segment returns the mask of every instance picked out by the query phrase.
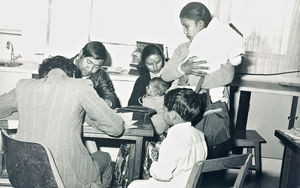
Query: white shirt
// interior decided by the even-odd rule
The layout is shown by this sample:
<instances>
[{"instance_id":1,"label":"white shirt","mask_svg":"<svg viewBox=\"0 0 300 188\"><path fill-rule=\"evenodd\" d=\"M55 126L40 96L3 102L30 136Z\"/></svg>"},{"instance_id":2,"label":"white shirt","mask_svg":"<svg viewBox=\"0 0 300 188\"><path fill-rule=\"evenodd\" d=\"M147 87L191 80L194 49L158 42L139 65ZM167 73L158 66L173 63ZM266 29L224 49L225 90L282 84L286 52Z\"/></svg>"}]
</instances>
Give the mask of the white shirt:
<instances>
[{"instance_id":1,"label":"white shirt","mask_svg":"<svg viewBox=\"0 0 300 188\"><path fill-rule=\"evenodd\" d=\"M202 132L192 126L190 122L187 123L183 123L172 126L168 131L167 137L162 141L159 152L159 157L157 162L153 162L150 168L150 173L154 178L158 178L164 181L163 183L165 187L177 185L174 187L185 187L193 166L196 162L201 160L205 160L207 156L207 148L204 136Z\"/></svg>"}]
</instances>

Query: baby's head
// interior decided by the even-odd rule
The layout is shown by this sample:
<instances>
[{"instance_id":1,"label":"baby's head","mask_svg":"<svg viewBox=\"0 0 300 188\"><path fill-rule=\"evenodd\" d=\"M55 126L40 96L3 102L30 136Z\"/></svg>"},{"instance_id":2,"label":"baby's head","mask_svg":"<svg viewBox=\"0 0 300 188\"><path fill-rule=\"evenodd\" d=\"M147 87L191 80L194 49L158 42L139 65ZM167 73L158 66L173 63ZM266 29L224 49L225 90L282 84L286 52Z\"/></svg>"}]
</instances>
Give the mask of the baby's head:
<instances>
[{"instance_id":1,"label":"baby's head","mask_svg":"<svg viewBox=\"0 0 300 188\"><path fill-rule=\"evenodd\" d=\"M200 99L200 98L199 94L198 94L191 89L183 88L178 88L171 90L165 95L164 100L164 118L166 122L170 125L172 125L185 122L192 122L197 116L202 115L204 107L204 105Z\"/></svg>"},{"instance_id":2,"label":"baby's head","mask_svg":"<svg viewBox=\"0 0 300 188\"><path fill-rule=\"evenodd\" d=\"M152 78L149 82L148 86L146 88L146 95L149 96L162 96L166 93L167 89L171 86L170 85L169 83L162 80L162 78L158 77L154 77L156 78Z\"/></svg>"}]
</instances>

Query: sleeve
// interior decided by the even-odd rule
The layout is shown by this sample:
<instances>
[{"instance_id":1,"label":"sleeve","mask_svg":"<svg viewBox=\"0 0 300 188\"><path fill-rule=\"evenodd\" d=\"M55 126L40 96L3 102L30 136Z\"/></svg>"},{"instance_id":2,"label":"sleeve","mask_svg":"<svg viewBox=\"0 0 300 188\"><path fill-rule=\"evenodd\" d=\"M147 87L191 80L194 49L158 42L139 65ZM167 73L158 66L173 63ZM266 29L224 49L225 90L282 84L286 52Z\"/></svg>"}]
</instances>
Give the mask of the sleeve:
<instances>
[{"instance_id":1,"label":"sleeve","mask_svg":"<svg viewBox=\"0 0 300 188\"><path fill-rule=\"evenodd\" d=\"M170 181L173 177L173 172L176 168L177 164L177 162L180 156L180 152L178 152L178 144L173 138L172 140L167 137L162 143L160 147L158 161L153 163L152 164L150 168L150 173L152 177L160 181Z\"/></svg>"},{"instance_id":2,"label":"sleeve","mask_svg":"<svg viewBox=\"0 0 300 188\"><path fill-rule=\"evenodd\" d=\"M1 118L12 115L13 112L17 112L18 111L17 108L16 94L16 90L14 88L13 90L0 96L0 118Z\"/></svg>"},{"instance_id":3,"label":"sleeve","mask_svg":"<svg viewBox=\"0 0 300 188\"><path fill-rule=\"evenodd\" d=\"M178 68L187 56L189 52L188 47L189 47L189 43L187 42L185 43L183 43L176 48L171 58L165 65L162 71L162 75L161 76L164 81L169 82L170 82L177 79L181 76L182 76L182 71L178 70L180 69Z\"/></svg>"},{"instance_id":4,"label":"sleeve","mask_svg":"<svg viewBox=\"0 0 300 188\"><path fill-rule=\"evenodd\" d=\"M234 77L235 71L233 65L232 66L229 62L221 66L221 68L216 71L206 75L202 85L202 88L209 89L223 86L227 85L231 83Z\"/></svg>"},{"instance_id":5,"label":"sleeve","mask_svg":"<svg viewBox=\"0 0 300 188\"><path fill-rule=\"evenodd\" d=\"M134 85L133 90L130 97L128 102L128 106L133 105L141 105L138 101L139 98L143 96L146 92L146 87L149 83L149 79L151 78L146 79L148 78L145 76L142 76L138 77Z\"/></svg>"},{"instance_id":6,"label":"sleeve","mask_svg":"<svg viewBox=\"0 0 300 188\"><path fill-rule=\"evenodd\" d=\"M89 124L111 136L117 136L121 135L124 131L125 130L124 123L123 119L109 107L103 99L98 96L96 92L93 88L91 83L88 79L83 81L88 81L90 82L83 83L85 84L81 91L79 98L81 104L83 108L86 112L87 118L88 116L87 121Z\"/></svg>"},{"instance_id":7,"label":"sleeve","mask_svg":"<svg viewBox=\"0 0 300 188\"><path fill-rule=\"evenodd\" d=\"M114 89L113 84L109 76L103 69L99 69L99 71L92 75L90 78L93 81L94 87L97 92L99 96L105 100L109 100L110 101L112 105L111 107L112 109L116 108L121 107L120 102L116 94Z\"/></svg>"}]
</instances>

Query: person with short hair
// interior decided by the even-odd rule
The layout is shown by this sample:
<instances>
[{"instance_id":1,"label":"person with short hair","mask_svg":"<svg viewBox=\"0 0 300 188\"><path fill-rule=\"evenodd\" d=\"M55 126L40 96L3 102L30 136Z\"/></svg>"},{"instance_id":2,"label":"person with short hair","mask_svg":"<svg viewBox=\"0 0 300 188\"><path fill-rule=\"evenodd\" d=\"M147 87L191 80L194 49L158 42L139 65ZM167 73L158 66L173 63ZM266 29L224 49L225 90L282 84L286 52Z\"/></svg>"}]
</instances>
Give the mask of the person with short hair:
<instances>
[{"instance_id":1,"label":"person with short hair","mask_svg":"<svg viewBox=\"0 0 300 188\"><path fill-rule=\"evenodd\" d=\"M77 68L75 74L75 78L81 78L90 79L93 83L95 89L100 97L104 99L107 104L113 109L121 107L120 102L117 96L112 82L107 72L100 67L104 64L108 57L108 53L105 47L102 42L96 41L90 41L83 47L79 54L78 54L70 60L75 64Z\"/></svg>"},{"instance_id":2,"label":"person with short hair","mask_svg":"<svg viewBox=\"0 0 300 188\"><path fill-rule=\"evenodd\" d=\"M163 114L164 120L171 126L168 130L167 136L162 142L159 151L158 161L153 161L150 168L150 172L151 178L147 180L135 180L127 187L131 188L154 188L169 188L184 188L186 185L192 170L192 168L197 161L205 160L207 156L207 148L203 132L192 126L191 121L197 116L203 112L203 107L199 95L191 89L183 88L178 88L169 91L165 96L164 101L164 108L165 110Z\"/></svg>"},{"instance_id":3,"label":"person with short hair","mask_svg":"<svg viewBox=\"0 0 300 188\"><path fill-rule=\"evenodd\" d=\"M0 118L10 115L13 112L18 112L19 123L16 138L24 141L41 143L48 147L53 157L59 173L65 187L80 188L101 187L111 187L113 170L111 164L111 158L109 154L104 152L98 151L90 155L84 146L81 139L84 116L89 117L85 119L91 125L109 135L114 136L120 136L125 130L123 119L109 107L103 99L99 97L94 89L91 81L87 79L80 79L70 78L73 74L75 70L74 64L67 58L60 56L54 56L44 60L40 66L38 71L41 79L23 79L18 82L14 90L6 94L0 96Z\"/></svg>"}]
</instances>

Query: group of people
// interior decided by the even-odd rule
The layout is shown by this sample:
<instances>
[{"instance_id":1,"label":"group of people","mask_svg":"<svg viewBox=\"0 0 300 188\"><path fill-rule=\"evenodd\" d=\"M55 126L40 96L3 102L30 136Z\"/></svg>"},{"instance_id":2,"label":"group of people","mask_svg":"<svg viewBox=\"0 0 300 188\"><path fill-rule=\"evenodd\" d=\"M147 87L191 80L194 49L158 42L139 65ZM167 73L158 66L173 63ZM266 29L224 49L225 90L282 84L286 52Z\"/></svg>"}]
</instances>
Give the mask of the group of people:
<instances>
[{"instance_id":1,"label":"group of people","mask_svg":"<svg viewBox=\"0 0 300 188\"><path fill-rule=\"evenodd\" d=\"M179 16L184 32L189 41L179 45L168 62L164 62L164 56L160 48L153 44L148 45L142 50L141 59L138 65L139 74L127 105L142 105L154 109L158 112L151 119L157 135L168 133L159 146L159 154L156 160L152 161L149 169L150 179L135 180L128 187L185 187L193 165L198 161L212 158L226 156L230 148L230 139L229 118L227 106L228 100L227 85L232 81L234 74L234 66L240 64L243 52L242 37L227 25L222 23L212 16L206 6L199 2L192 2L183 7ZM39 79L28 79L19 81L14 90L0 96L0 118L10 115L18 111L19 124L16 138L27 141L43 143L49 148L53 156L65 187L111 187L113 171L110 155L102 151L88 152L82 141L81 135L82 125L84 121L112 136L120 136L124 131L124 121L113 109L121 107L120 103L108 74L101 68L107 57L107 50L101 42L93 41L86 44L76 56L70 59L60 56L49 57L43 61L39 67Z\"/></svg>"}]
</instances>

